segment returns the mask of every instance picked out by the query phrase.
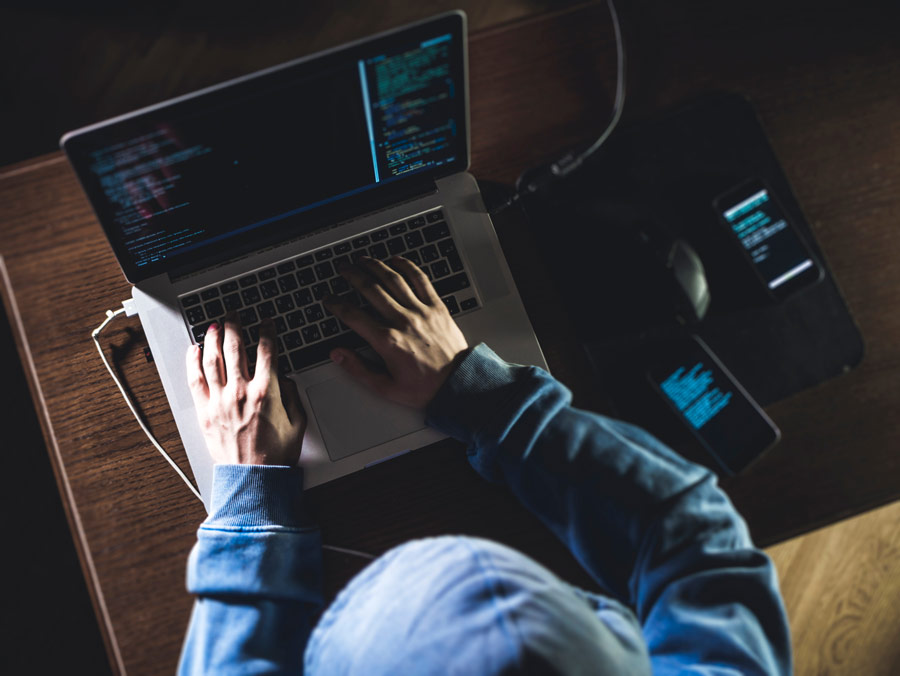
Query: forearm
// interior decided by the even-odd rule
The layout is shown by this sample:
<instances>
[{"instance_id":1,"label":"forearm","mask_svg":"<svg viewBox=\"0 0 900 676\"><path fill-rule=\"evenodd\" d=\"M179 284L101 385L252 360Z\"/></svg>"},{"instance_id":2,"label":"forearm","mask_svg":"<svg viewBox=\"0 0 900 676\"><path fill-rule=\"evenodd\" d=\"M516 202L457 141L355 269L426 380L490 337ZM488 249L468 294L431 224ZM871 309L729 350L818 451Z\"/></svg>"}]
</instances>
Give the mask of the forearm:
<instances>
[{"instance_id":1,"label":"forearm","mask_svg":"<svg viewBox=\"0 0 900 676\"><path fill-rule=\"evenodd\" d=\"M321 607L321 548L319 531L301 515L301 476L296 468L237 465L216 465L210 513L198 531L198 540L188 562L187 589L197 596L179 666L180 673L301 673L303 651L315 618Z\"/></svg>"},{"instance_id":2,"label":"forearm","mask_svg":"<svg viewBox=\"0 0 900 676\"><path fill-rule=\"evenodd\" d=\"M504 483L570 547L575 555L605 588L624 601L633 602L629 585L639 552L659 509L708 476L708 471L684 460L638 428L569 406L571 393L542 369L504 364L482 345L465 357L429 409L429 422L467 444L471 463L486 478Z\"/></svg>"},{"instance_id":3,"label":"forearm","mask_svg":"<svg viewBox=\"0 0 900 676\"><path fill-rule=\"evenodd\" d=\"M558 536L603 587L636 610L652 653L665 650L665 637L685 636L674 628L673 614L684 610L694 620L731 611L732 626L725 622L707 639L718 646L729 630L742 632L751 652L733 651L732 662L748 659L782 668L789 659L786 623L771 563L753 546L744 523L715 483L714 476L704 468L688 462L639 428L570 407L570 392L541 369L507 365L481 345L464 358L428 409L429 423L467 443L472 465L487 478L502 481ZM715 588L717 597L707 595Z\"/></svg>"}]
</instances>

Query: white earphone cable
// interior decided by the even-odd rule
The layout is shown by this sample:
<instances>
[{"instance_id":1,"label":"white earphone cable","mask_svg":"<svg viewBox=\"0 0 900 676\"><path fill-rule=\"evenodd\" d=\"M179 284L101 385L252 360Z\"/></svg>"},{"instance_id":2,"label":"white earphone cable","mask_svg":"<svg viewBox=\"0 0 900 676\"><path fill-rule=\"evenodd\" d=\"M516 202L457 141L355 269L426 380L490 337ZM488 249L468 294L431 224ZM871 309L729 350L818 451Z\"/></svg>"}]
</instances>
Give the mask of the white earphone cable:
<instances>
[{"instance_id":1,"label":"white earphone cable","mask_svg":"<svg viewBox=\"0 0 900 676\"><path fill-rule=\"evenodd\" d=\"M172 467L183 481L197 498L202 501L201 494L180 468L156 440L137 412L119 379L113 370L100 344L98 337L105 327L114 319L126 313L129 301L125 302L122 308L115 311L107 310L105 320L92 332L91 336L105 366L139 425L153 445ZM371 554L347 548L324 544L321 548L341 553L351 555L372 561L378 557Z\"/></svg>"},{"instance_id":2,"label":"white earphone cable","mask_svg":"<svg viewBox=\"0 0 900 676\"><path fill-rule=\"evenodd\" d=\"M98 339L100 332L115 318L125 313L124 307L115 311L107 310L107 317L101 325L96 329L91 334L101 358L109 373L141 428L154 446L163 456L198 499L202 500L200 493L183 472L153 436L137 412L120 381L114 372L105 355Z\"/></svg>"}]
</instances>

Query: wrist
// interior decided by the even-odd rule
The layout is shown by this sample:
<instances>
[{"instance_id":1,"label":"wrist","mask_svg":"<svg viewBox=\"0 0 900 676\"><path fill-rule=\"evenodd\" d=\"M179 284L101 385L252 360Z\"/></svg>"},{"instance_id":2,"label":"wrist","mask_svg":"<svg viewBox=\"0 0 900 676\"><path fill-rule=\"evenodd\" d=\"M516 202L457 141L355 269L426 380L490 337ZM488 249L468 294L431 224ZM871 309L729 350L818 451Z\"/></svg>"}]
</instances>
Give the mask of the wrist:
<instances>
[{"instance_id":1,"label":"wrist","mask_svg":"<svg viewBox=\"0 0 900 676\"><path fill-rule=\"evenodd\" d=\"M457 370L469 354L474 350L476 346L467 346L462 349L461 348L444 368L442 373L441 388Z\"/></svg>"},{"instance_id":2,"label":"wrist","mask_svg":"<svg viewBox=\"0 0 900 676\"><path fill-rule=\"evenodd\" d=\"M455 361L455 368L430 402L426 410L426 422L432 427L466 443L474 443L482 429L502 420L507 409L523 390L524 383L543 378L552 379L546 372L539 368L506 362L482 342L460 353Z\"/></svg>"},{"instance_id":3,"label":"wrist","mask_svg":"<svg viewBox=\"0 0 900 676\"><path fill-rule=\"evenodd\" d=\"M444 388L445 384L453 375L467 355L473 348L468 346L459 351L448 361L439 370L435 371L434 379L434 383L424 402L424 405L420 405L422 409L427 409L440 391Z\"/></svg>"}]
</instances>

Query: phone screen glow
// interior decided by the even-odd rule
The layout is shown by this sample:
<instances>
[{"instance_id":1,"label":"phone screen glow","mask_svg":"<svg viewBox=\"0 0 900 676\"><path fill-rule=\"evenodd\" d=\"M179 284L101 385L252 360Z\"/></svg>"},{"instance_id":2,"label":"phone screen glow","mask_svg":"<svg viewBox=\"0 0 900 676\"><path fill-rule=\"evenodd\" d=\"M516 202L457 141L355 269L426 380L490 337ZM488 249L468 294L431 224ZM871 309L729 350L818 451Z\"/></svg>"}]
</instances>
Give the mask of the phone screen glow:
<instances>
[{"instance_id":1,"label":"phone screen glow","mask_svg":"<svg viewBox=\"0 0 900 676\"><path fill-rule=\"evenodd\" d=\"M781 210L764 188L737 203L725 209L722 215L740 241L770 289L774 290L815 265L793 231Z\"/></svg>"}]
</instances>

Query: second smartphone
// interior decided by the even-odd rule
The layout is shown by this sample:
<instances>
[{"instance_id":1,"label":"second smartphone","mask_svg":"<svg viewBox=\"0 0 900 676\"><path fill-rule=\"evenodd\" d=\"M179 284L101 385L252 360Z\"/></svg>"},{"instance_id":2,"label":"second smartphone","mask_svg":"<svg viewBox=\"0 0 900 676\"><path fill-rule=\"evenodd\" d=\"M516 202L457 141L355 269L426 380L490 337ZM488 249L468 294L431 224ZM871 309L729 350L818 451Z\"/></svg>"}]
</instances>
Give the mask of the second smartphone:
<instances>
[{"instance_id":1,"label":"second smartphone","mask_svg":"<svg viewBox=\"0 0 900 676\"><path fill-rule=\"evenodd\" d=\"M713 205L719 219L729 230L770 297L780 301L805 287L817 283L823 276L822 268L768 185L760 179L750 179L738 185L715 199Z\"/></svg>"},{"instance_id":2,"label":"second smartphone","mask_svg":"<svg viewBox=\"0 0 900 676\"><path fill-rule=\"evenodd\" d=\"M733 475L739 473L780 440L780 432L776 425L698 336L673 341L658 352L646 374L653 388L679 420L727 474Z\"/></svg>"}]
</instances>

